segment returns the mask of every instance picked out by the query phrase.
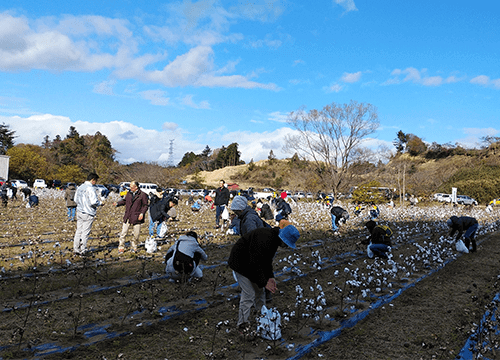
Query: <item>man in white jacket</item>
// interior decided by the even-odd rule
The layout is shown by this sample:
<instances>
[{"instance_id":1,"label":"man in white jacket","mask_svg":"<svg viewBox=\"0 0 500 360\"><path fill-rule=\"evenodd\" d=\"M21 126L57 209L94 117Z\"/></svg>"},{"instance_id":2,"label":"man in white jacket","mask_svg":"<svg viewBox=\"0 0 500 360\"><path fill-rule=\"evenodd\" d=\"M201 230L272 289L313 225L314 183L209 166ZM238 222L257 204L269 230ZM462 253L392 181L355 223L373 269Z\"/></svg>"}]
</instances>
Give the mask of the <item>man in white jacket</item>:
<instances>
[{"instance_id":1,"label":"man in white jacket","mask_svg":"<svg viewBox=\"0 0 500 360\"><path fill-rule=\"evenodd\" d=\"M166 264L166 274L175 280L181 279L186 280L191 277L200 278L204 275L199 265L200 260L207 260L207 255L197 241L197 234L193 231L188 231L185 235L181 235L174 245L171 246L167 253L165 258ZM182 260L186 260L184 264Z\"/></svg>"},{"instance_id":2,"label":"man in white jacket","mask_svg":"<svg viewBox=\"0 0 500 360\"><path fill-rule=\"evenodd\" d=\"M96 173L91 173L87 176L87 180L77 188L74 199L77 205L77 226L74 238L74 255L83 255L87 250L87 243L92 226L96 213L97 207L102 205L97 194L95 185L99 177Z\"/></svg>"}]
</instances>

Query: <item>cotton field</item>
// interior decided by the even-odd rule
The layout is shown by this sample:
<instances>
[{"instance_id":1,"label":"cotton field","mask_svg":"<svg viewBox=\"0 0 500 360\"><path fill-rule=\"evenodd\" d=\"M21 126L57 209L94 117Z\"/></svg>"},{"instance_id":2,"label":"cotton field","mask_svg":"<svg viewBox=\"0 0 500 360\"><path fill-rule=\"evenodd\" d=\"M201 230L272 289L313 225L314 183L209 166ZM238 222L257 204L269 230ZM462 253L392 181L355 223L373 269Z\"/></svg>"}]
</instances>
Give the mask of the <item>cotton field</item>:
<instances>
[{"instance_id":1,"label":"cotton field","mask_svg":"<svg viewBox=\"0 0 500 360\"><path fill-rule=\"evenodd\" d=\"M369 217L366 211L355 217L351 203L338 203L350 212L350 220L341 225L339 234L332 233L329 207L315 202L292 202L290 221L302 232L296 250L280 249L275 257L274 269L279 289L268 306L280 313L280 338L268 341L258 334L251 342L241 340L235 330L239 297L238 287L226 263L232 245L238 236L227 234L227 228L214 229L215 211L206 203L199 212L192 212L186 199L180 199L178 210L178 221L170 223L167 237L157 241L159 250L151 255L143 250L137 254L118 255L117 244L124 209L112 207L113 198L106 199L94 222L89 257L75 257L72 253L72 240L75 224L67 221L62 191L46 190L39 192L40 204L39 208L26 208L22 200L11 200L6 208L2 209L0 260L3 305L0 349L3 354L31 354L41 357L64 353L124 337L134 338L136 330L155 333L153 329L167 327L173 334L164 358L176 358L187 344L193 351L192 358L235 358L249 352L261 358L299 358L338 335L346 328L355 327L359 319L365 318L376 308L388 306L405 290L464 255L456 251L454 239L449 237L446 222L452 215L476 217L480 226L476 235L481 253L481 243L497 232L500 225L500 211L486 212L483 207L411 206L391 208L382 204L378 223L390 226L393 231L391 252L388 259L367 258L366 247L358 242L369 235L364 225ZM208 256L208 261L202 264L204 277L181 285L171 281L164 274L164 255L175 239L188 230L196 231ZM141 232L142 242L147 238L147 222Z\"/></svg>"}]
</instances>

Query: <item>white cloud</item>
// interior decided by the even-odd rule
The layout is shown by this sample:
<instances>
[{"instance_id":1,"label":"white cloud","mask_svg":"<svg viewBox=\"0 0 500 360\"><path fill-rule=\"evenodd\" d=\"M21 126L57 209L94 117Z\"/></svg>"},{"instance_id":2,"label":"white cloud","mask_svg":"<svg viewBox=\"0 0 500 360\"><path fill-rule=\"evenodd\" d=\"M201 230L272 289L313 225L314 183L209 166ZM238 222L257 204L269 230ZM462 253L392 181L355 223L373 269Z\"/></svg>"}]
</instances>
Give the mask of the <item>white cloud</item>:
<instances>
[{"instance_id":1,"label":"white cloud","mask_svg":"<svg viewBox=\"0 0 500 360\"><path fill-rule=\"evenodd\" d=\"M152 105L164 106L169 105L169 98L164 96L165 92L161 90L147 90L139 93L144 99L149 100Z\"/></svg>"},{"instance_id":2,"label":"white cloud","mask_svg":"<svg viewBox=\"0 0 500 360\"><path fill-rule=\"evenodd\" d=\"M181 99L181 103L192 108L199 109L210 109L210 106L208 101L202 101L198 103L195 103L193 100L193 95L186 95Z\"/></svg>"},{"instance_id":3,"label":"white cloud","mask_svg":"<svg viewBox=\"0 0 500 360\"><path fill-rule=\"evenodd\" d=\"M0 123L6 123L16 134L15 144L23 143L40 145L47 134L52 141L57 135L64 139L68 133L71 125L82 135L88 134L93 135L98 131L109 139L113 147L118 151L117 160L123 163L138 161L161 161L162 156L169 153L169 143L165 139L176 138L176 156L179 162L183 154L200 145L191 141L183 139L181 130L175 123L167 123L163 125L162 131L147 129L122 121L113 121L105 123L94 123L83 121L74 121L67 117L48 114L28 116L24 118L17 116L10 117L0 116Z\"/></svg>"},{"instance_id":4,"label":"white cloud","mask_svg":"<svg viewBox=\"0 0 500 360\"><path fill-rule=\"evenodd\" d=\"M361 79L361 75L362 75L361 71L359 71L355 73L344 73L341 79L341 81L345 82L346 83L353 83L357 82Z\"/></svg>"},{"instance_id":5,"label":"white cloud","mask_svg":"<svg viewBox=\"0 0 500 360\"><path fill-rule=\"evenodd\" d=\"M479 85L484 86L491 86L497 89L500 89L500 78L498 79L490 79L490 77L483 75L479 75L470 80L470 83Z\"/></svg>"},{"instance_id":6,"label":"white cloud","mask_svg":"<svg viewBox=\"0 0 500 360\"><path fill-rule=\"evenodd\" d=\"M166 131L173 131L177 130L178 126L178 124L171 122L166 122L162 125L162 129Z\"/></svg>"},{"instance_id":7,"label":"white cloud","mask_svg":"<svg viewBox=\"0 0 500 360\"><path fill-rule=\"evenodd\" d=\"M289 84L294 85L300 85L311 84L311 81L307 79L306 80L298 79L290 79L289 82Z\"/></svg>"},{"instance_id":8,"label":"white cloud","mask_svg":"<svg viewBox=\"0 0 500 360\"><path fill-rule=\"evenodd\" d=\"M346 12L353 11L357 11L356 4L355 6L354 0L334 0L334 3L341 6L345 9Z\"/></svg>"},{"instance_id":9,"label":"white cloud","mask_svg":"<svg viewBox=\"0 0 500 360\"><path fill-rule=\"evenodd\" d=\"M465 134L474 135L478 137L489 136L496 136L500 131L500 130L490 127L488 128L464 128L463 131Z\"/></svg>"},{"instance_id":10,"label":"white cloud","mask_svg":"<svg viewBox=\"0 0 500 360\"><path fill-rule=\"evenodd\" d=\"M244 131L233 132L225 134L222 138L223 143L228 145L237 139L238 149L241 153L241 157L247 164L252 159L256 161L268 158L269 152L272 150L275 156L280 159L290 157L294 154L289 154L283 151L283 148L285 144L285 136L295 132L291 128L283 127L270 132L256 133Z\"/></svg>"},{"instance_id":11,"label":"white cloud","mask_svg":"<svg viewBox=\"0 0 500 360\"><path fill-rule=\"evenodd\" d=\"M425 86L438 86L442 84L443 82L443 78L439 76L434 76L432 77L427 77L423 79L422 80L422 84Z\"/></svg>"},{"instance_id":12,"label":"white cloud","mask_svg":"<svg viewBox=\"0 0 500 360\"><path fill-rule=\"evenodd\" d=\"M184 86L246 88L258 88L275 91L279 88L273 83L264 84L250 80L250 76L236 74L224 76L220 75L221 71L225 73L236 71L234 61L220 67L215 64L213 45L224 42L234 42L242 40L242 34L229 34L229 18L243 16L242 13L232 14L218 5L208 1L201 1L195 4L185 3L171 5L174 14L180 14L181 19L166 21L172 28L160 28L152 26L136 27L127 20L94 16L73 16L42 18L34 21L5 12L0 14L0 70L9 71L28 71L32 69L55 71L76 71L93 72L109 68L115 77L121 79L134 79L144 82L158 83L170 87ZM183 41L184 45L173 49L188 48L185 52L177 55L166 65L159 69L161 62L167 60L169 55L163 46L159 52L144 52L146 44L167 37L174 37L178 41ZM102 83L93 88L96 93L110 94L110 84ZM267 35L262 41L271 47L279 47L283 40L274 40ZM258 11L259 14L272 13L273 9L269 2L263 2L264 8ZM184 35L174 36L168 30L184 33ZM182 23L182 27L175 27L171 22Z\"/></svg>"},{"instance_id":13,"label":"white cloud","mask_svg":"<svg viewBox=\"0 0 500 360\"><path fill-rule=\"evenodd\" d=\"M337 83L335 83L327 87L323 87L323 90L328 93L334 92L336 93L340 92L343 88L343 86Z\"/></svg>"},{"instance_id":14,"label":"white cloud","mask_svg":"<svg viewBox=\"0 0 500 360\"><path fill-rule=\"evenodd\" d=\"M130 163L138 161L156 162L165 162L169 160L170 144L169 139L175 139L173 147L174 151L173 164L177 164L185 153L191 151L198 153L208 144L212 149L237 142L244 161L267 159L270 149L279 159L291 156L283 152L284 136L294 130L284 127L271 132L255 133L243 131L229 132L224 128L213 129L198 138L190 139L183 137L184 130L175 123L167 122L163 124L161 130L148 129L123 121L113 121L105 123L94 123L83 121L74 121L67 117L48 114L42 114L23 118L18 116L8 117L0 115L0 122L9 125L10 129L15 131L15 144L23 143L40 145L47 134L52 141L58 134L63 140L68 133L70 126L74 126L80 135L88 134L93 135L98 131L107 137L114 148L118 151L117 160L123 163ZM284 114L274 113L269 117L284 118Z\"/></svg>"},{"instance_id":15,"label":"white cloud","mask_svg":"<svg viewBox=\"0 0 500 360\"><path fill-rule=\"evenodd\" d=\"M439 86L443 84L455 83L463 80L463 78L459 78L453 75L444 78L441 76L431 76L427 75L427 69L418 70L417 68L409 67L403 70L399 69L394 69L391 73L391 78L385 81L382 85L391 85L400 84L405 82L409 82L425 86Z\"/></svg>"},{"instance_id":16,"label":"white cloud","mask_svg":"<svg viewBox=\"0 0 500 360\"><path fill-rule=\"evenodd\" d=\"M112 80L108 81L103 81L100 83L94 86L93 91L94 92L99 94L110 95L114 95L113 88L116 83L116 81Z\"/></svg>"},{"instance_id":17,"label":"white cloud","mask_svg":"<svg viewBox=\"0 0 500 360\"><path fill-rule=\"evenodd\" d=\"M480 75L480 76L475 77L469 81L473 84L486 85L489 83L490 79L489 77L484 75Z\"/></svg>"},{"instance_id":18,"label":"white cloud","mask_svg":"<svg viewBox=\"0 0 500 360\"><path fill-rule=\"evenodd\" d=\"M277 49L282 46L283 42L282 40L272 38L272 35L268 34L263 38L265 39L260 39L253 41L250 42L250 47L255 48L261 48L265 46L266 47L273 49Z\"/></svg>"},{"instance_id":19,"label":"white cloud","mask_svg":"<svg viewBox=\"0 0 500 360\"><path fill-rule=\"evenodd\" d=\"M284 113L277 111L269 114L268 119L272 121L284 123L286 123L288 118L288 113Z\"/></svg>"}]
</instances>

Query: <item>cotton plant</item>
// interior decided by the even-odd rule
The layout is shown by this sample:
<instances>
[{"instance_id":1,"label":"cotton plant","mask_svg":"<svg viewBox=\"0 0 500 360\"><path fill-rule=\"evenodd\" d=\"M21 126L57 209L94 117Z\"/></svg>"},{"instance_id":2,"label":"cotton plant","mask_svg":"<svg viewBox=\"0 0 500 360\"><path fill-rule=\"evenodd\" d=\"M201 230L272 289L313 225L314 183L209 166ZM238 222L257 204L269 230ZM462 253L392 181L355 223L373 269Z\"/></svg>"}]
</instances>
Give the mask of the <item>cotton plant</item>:
<instances>
[{"instance_id":1,"label":"cotton plant","mask_svg":"<svg viewBox=\"0 0 500 360\"><path fill-rule=\"evenodd\" d=\"M283 273L293 272L296 275L301 275L302 271L299 266L302 265L306 265L306 262L303 261L299 253L295 253L292 255L290 255L283 258L278 261L278 264L283 265L282 269Z\"/></svg>"},{"instance_id":2,"label":"cotton plant","mask_svg":"<svg viewBox=\"0 0 500 360\"><path fill-rule=\"evenodd\" d=\"M323 319L329 319L330 315L326 312L327 308L326 296L321 285L318 282L316 278L313 283L315 284L308 287L308 295L301 285L296 285L295 289L296 293L295 304L295 310L289 313L287 312L283 313L283 320L286 322L290 322L293 318L296 322L297 326L296 331L301 329L311 321L320 324Z\"/></svg>"}]
</instances>

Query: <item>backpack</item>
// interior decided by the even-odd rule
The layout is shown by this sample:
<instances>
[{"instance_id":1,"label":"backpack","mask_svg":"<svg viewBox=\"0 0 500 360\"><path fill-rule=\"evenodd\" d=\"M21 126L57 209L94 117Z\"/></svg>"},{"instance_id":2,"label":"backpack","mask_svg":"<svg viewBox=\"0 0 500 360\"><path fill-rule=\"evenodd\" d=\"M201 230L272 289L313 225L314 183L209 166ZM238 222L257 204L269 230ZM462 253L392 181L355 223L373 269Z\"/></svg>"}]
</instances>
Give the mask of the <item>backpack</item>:
<instances>
[{"instance_id":1,"label":"backpack","mask_svg":"<svg viewBox=\"0 0 500 360\"><path fill-rule=\"evenodd\" d=\"M194 259L189 256L180 251L179 252L179 247L180 241L178 241L177 244L174 257L173 260L173 267L175 271L180 273L188 275L191 274L194 269Z\"/></svg>"},{"instance_id":2,"label":"backpack","mask_svg":"<svg viewBox=\"0 0 500 360\"><path fill-rule=\"evenodd\" d=\"M376 226L384 230L386 238L387 237L391 237L393 234L393 232L391 228L385 225L378 225Z\"/></svg>"}]
</instances>

